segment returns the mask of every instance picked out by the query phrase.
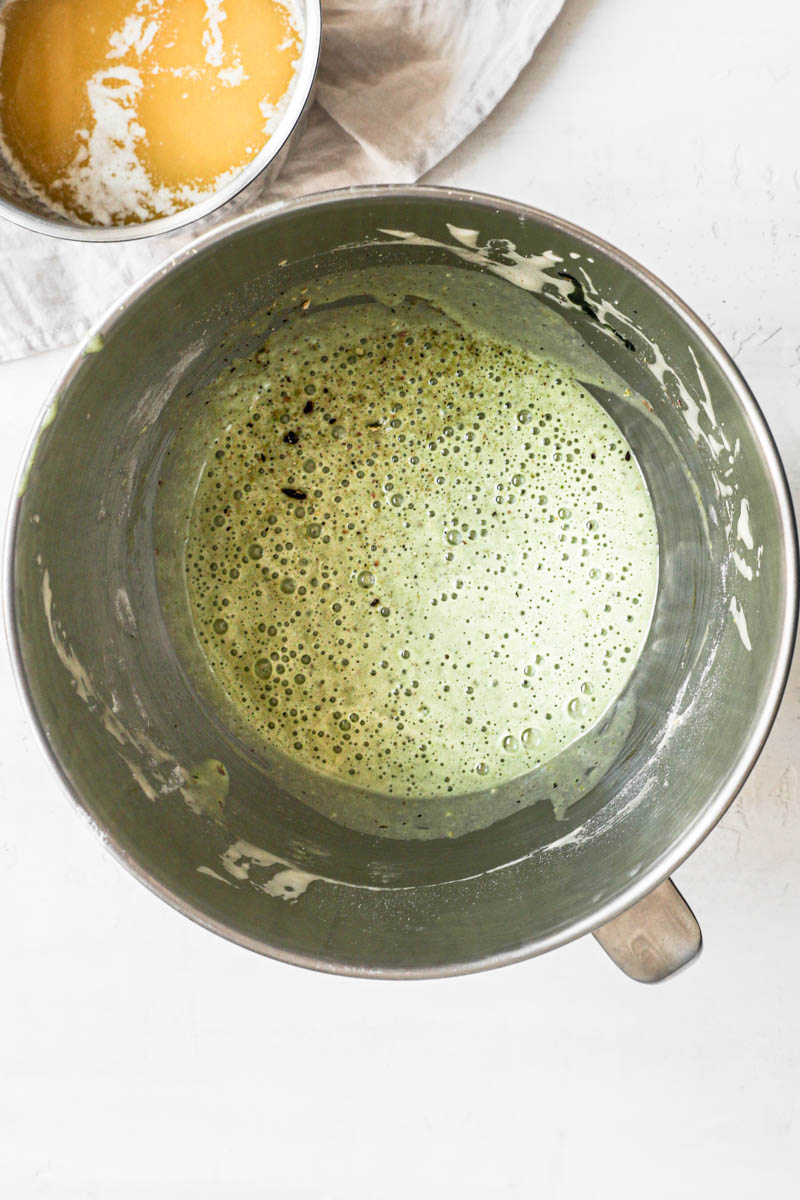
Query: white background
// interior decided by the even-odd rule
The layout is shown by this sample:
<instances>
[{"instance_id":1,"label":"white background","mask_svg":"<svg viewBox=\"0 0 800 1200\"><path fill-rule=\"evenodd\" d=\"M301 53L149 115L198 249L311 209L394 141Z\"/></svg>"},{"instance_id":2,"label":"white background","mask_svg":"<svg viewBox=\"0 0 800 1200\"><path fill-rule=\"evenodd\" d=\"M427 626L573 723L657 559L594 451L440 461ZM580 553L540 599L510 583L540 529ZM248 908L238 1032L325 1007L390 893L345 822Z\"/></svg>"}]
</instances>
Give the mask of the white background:
<instances>
[{"instance_id":1,"label":"white background","mask_svg":"<svg viewBox=\"0 0 800 1200\"><path fill-rule=\"evenodd\" d=\"M10 1199L256 1196L369 1200L422 1197L724 1197L728 1200L797 1194L800 1069L800 670L797 665L772 739L737 805L676 876L703 925L706 947L701 960L668 984L646 989L621 976L590 938L534 961L481 976L417 984L377 983L318 976L256 957L193 926L125 875L72 813L26 727L4 656L0 664L0 950L0 1186ZM516 87L480 130L430 175L430 180L505 194L569 218L622 247L674 287L730 348L772 423L797 498L800 487L800 306L798 302L800 18L791 0L670 0L567 0L564 11ZM60 352L0 367L0 487L9 495L13 473L41 400L69 354Z\"/></svg>"}]
</instances>

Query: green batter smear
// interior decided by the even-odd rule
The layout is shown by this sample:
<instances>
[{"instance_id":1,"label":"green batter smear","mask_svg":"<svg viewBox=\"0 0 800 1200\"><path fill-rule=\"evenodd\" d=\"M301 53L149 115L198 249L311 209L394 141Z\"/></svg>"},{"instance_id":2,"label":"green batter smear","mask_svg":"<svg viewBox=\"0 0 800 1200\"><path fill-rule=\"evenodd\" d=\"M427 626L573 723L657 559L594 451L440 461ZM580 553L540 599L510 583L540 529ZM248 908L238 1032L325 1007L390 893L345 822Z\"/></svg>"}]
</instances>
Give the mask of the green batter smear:
<instances>
[{"instance_id":1,"label":"green batter smear","mask_svg":"<svg viewBox=\"0 0 800 1200\"><path fill-rule=\"evenodd\" d=\"M367 301L308 313L271 334L261 351L237 363L204 393L202 427L207 453L188 524L184 570L195 631L210 669L247 731L308 768L398 799L475 793L543 765L596 723L627 683L648 632L658 578L655 516L637 463L617 426L567 369L468 330L426 304L409 301L393 309Z\"/></svg>"}]
</instances>

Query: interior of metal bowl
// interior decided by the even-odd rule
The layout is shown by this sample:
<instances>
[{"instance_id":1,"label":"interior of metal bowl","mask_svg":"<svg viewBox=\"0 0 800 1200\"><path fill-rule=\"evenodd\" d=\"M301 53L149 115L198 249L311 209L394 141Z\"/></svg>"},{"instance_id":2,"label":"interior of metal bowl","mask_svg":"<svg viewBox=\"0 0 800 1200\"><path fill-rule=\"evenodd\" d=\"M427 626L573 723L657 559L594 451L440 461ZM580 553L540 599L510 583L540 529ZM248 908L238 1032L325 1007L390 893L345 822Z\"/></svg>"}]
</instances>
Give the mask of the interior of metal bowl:
<instances>
[{"instance_id":1,"label":"interior of metal bowl","mask_svg":"<svg viewBox=\"0 0 800 1200\"><path fill-rule=\"evenodd\" d=\"M248 946L310 967L362 974L427 975L489 966L547 949L606 920L649 890L692 849L732 799L759 751L779 699L793 638L797 586L793 522L779 462L758 410L735 370L700 324L644 272L592 237L530 209L433 189L376 189L315 198L247 218L194 245L108 316L92 349L73 363L43 423L15 512L9 582L12 631L32 713L71 792L128 867L187 915ZM641 464L658 517L661 582L650 636L633 678L605 723L574 744L554 765L564 801L554 812L549 779L534 771L503 792L461 798L490 816L470 833L452 839L394 840L333 822L318 799L332 784L249 751L198 693L183 667L161 607L152 547L159 468L178 422L191 417L192 396L263 329L263 313L297 314L301 283L412 266L458 274L487 325L533 344L545 328L566 347L582 345L605 363L620 387L587 386L622 429ZM223 763L225 787L207 773Z\"/></svg>"}]
</instances>

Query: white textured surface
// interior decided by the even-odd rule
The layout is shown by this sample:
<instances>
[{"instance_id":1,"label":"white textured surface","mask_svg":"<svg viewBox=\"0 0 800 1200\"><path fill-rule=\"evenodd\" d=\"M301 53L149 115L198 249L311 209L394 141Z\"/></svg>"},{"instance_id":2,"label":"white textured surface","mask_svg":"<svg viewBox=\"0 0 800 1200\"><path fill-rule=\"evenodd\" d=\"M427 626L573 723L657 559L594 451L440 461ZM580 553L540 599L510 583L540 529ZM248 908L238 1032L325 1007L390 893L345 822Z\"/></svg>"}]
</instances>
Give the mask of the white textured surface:
<instances>
[{"instance_id":1,"label":"white textured surface","mask_svg":"<svg viewBox=\"0 0 800 1200\"><path fill-rule=\"evenodd\" d=\"M790 1196L796 1188L800 1067L800 785L800 670L797 665L775 730L743 797L676 877L700 917L707 945L702 960L669 984L648 990L619 976L591 939L507 970L464 979L409 985L365 983L312 975L257 958L192 926L127 877L73 815L32 742L3 659L1 671L0 869L3 981L0 991L0 1178L14 1200L254 1195L351 1200L555 1196L634 1198ZM433 180L508 194L568 217L623 247L670 283L733 350L775 430L796 494L800 491L800 324L796 294L800 194L794 117L800 105L796 52L800 19L785 0L746 3L685 0L650 7L633 0L567 0L564 12L518 85L480 131L432 175ZM5 493L39 402L67 354L60 352L0 368L0 482Z\"/></svg>"}]
</instances>

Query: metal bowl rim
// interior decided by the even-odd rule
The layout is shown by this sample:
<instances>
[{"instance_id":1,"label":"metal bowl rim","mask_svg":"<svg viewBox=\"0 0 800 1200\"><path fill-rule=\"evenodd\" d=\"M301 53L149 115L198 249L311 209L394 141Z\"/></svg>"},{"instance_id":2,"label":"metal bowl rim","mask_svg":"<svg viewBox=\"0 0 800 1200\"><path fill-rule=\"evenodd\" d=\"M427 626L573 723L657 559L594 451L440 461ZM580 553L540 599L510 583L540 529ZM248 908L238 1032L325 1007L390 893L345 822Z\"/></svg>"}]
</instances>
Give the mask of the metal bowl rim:
<instances>
[{"instance_id":1,"label":"metal bowl rim","mask_svg":"<svg viewBox=\"0 0 800 1200\"><path fill-rule=\"evenodd\" d=\"M86 819L118 862L154 894L202 927L248 949L292 965L343 976L405 980L448 977L483 971L521 961L560 947L608 923L659 885L697 848L733 802L761 753L777 714L789 674L798 621L798 548L797 529L788 483L773 436L759 405L735 363L703 321L661 280L616 247L576 225L531 206L483 193L428 185L377 185L346 188L273 203L228 221L179 250L137 282L104 315L84 339L50 391L29 438L16 479L5 532L3 593L6 637L17 687L41 748L78 812ZM108 328L160 278L211 244L256 224L311 208L329 207L351 200L379 200L384 197L412 203L422 200L477 204L522 220L532 219L564 235L575 237L634 276L675 312L705 347L732 388L750 422L773 484L780 520L782 545L786 563L784 614L769 689L758 720L726 778L669 853L654 861L645 873L583 919L513 949L489 954L477 959L434 966L378 967L289 952L247 935L211 917L155 879L97 821L67 777L48 740L30 693L16 629L14 595L14 553L22 490L44 424L52 405L71 383L83 361L85 343Z\"/></svg>"},{"instance_id":2,"label":"metal bowl rim","mask_svg":"<svg viewBox=\"0 0 800 1200\"><path fill-rule=\"evenodd\" d=\"M215 212L235 197L260 176L277 157L296 129L315 85L321 47L322 25L321 0L302 0L306 24L301 62L287 106L276 127L254 159L226 184L201 201L170 216L132 225L102 226L63 224L56 220L26 212L10 201L0 196L0 217L30 231L63 240L102 244L136 241L175 232Z\"/></svg>"}]
</instances>

